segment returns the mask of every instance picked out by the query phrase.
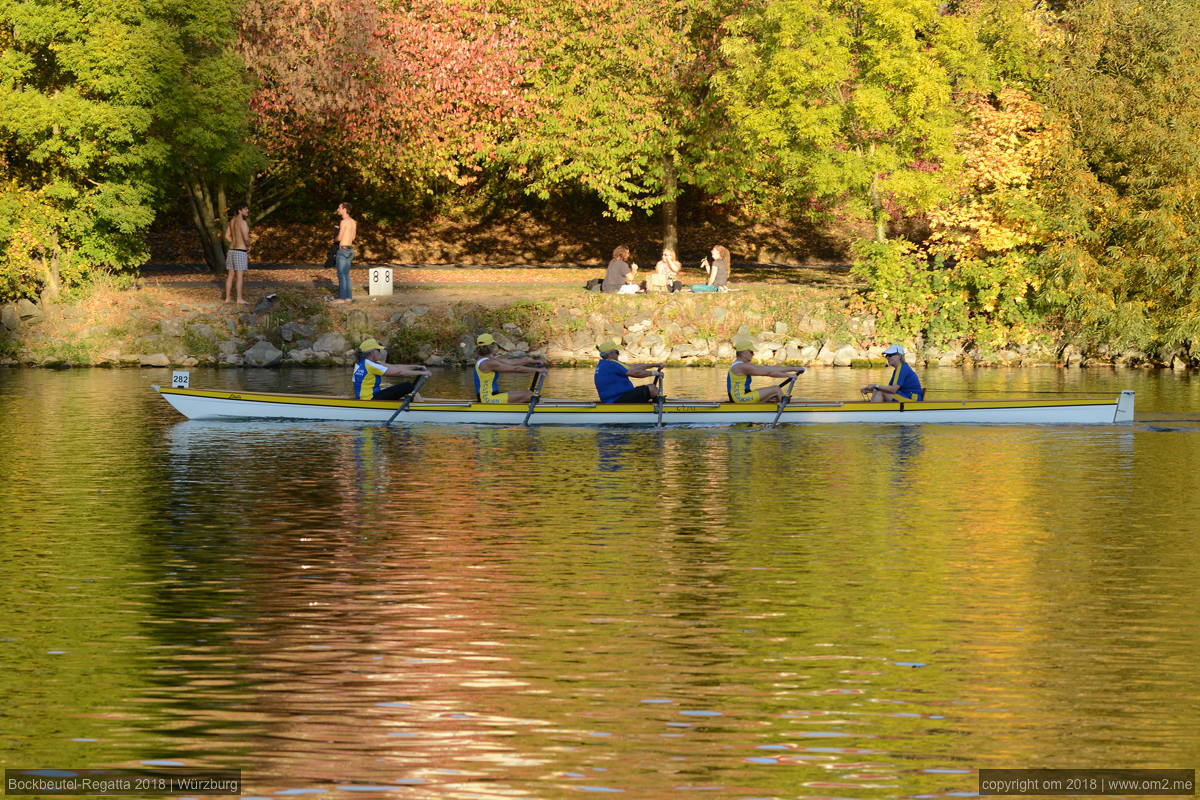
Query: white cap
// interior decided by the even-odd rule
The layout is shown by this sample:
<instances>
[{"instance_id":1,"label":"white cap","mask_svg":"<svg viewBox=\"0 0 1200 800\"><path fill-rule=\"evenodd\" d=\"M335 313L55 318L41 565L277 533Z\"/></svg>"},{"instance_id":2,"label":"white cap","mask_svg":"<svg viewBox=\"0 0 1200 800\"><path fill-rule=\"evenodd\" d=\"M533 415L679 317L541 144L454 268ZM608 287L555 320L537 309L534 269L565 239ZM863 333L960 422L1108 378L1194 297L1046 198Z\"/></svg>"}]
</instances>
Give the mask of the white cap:
<instances>
[{"instance_id":1,"label":"white cap","mask_svg":"<svg viewBox=\"0 0 1200 800\"><path fill-rule=\"evenodd\" d=\"M885 350L883 354L885 357L896 354L900 355L904 355L905 351L903 347L897 344L893 344Z\"/></svg>"}]
</instances>

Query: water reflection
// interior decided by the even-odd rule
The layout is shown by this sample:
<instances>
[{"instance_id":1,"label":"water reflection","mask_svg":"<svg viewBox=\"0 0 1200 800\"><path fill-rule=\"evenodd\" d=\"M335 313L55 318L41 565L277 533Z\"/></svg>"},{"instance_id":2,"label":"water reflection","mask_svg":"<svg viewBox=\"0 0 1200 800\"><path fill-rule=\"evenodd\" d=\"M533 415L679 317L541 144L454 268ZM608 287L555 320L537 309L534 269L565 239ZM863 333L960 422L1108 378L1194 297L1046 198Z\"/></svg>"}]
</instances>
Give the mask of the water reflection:
<instances>
[{"instance_id":1,"label":"water reflection","mask_svg":"<svg viewBox=\"0 0 1200 800\"><path fill-rule=\"evenodd\" d=\"M561 797L592 790L654 799L702 789L717 797L886 797L971 792L983 766L1188 766L1197 751L1197 556L1190 499L1200 490L1198 438L1133 428L907 427L826 426L652 431L180 422L129 373L32 374L0 377L0 532L10 557L0 570L4 628L0 649L7 722L0 743L6 765L114 766L157 760L247 770L247 789L258 796L311 791L337 797L368 788L416 798ZM1163 415L1194 390L1173 376L1141 406Z\"/></svg>"}]
</instances>

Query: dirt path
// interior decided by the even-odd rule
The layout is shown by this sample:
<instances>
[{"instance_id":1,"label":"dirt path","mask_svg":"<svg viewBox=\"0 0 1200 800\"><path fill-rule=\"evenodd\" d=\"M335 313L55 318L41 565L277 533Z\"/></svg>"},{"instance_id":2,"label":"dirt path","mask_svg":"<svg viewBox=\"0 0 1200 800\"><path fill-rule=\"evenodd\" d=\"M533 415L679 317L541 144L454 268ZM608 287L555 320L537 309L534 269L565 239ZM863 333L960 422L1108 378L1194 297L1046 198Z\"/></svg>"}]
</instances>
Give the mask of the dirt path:
<instances>
[{"instance_id":1,"label":"dirt path","mask_svg":"<svg viewBox=\"0 0 1200 800\"><path fill-rule=\"evenodd\" d=\"M458 265L367 264L351 270L356 296L363 295L371 266L390 266L393 271L393 282L398 291L423 291L438 290L440 295L461 295L461 299L478 301L492 294L499 301L510 301L514 295L539 286L553 295L581 289L588 279L603 276L595 267L574 267L523 265L501 265L485 267ZM732 285L786 285L830 289L844 289L857 285L847 265L785 266L754 264L734 264ZM200 265L162 264L145 266L141 272L141 287L171 295L176 302L204 303L221 301L225 279L213 275ZM336 295L336 276L320 264L253 264L245 279L246 298L251 303L281 288L307 288L319 294ZM698 272L691 276L697 282L703 281Z\"/></svg>"}]
</instances>

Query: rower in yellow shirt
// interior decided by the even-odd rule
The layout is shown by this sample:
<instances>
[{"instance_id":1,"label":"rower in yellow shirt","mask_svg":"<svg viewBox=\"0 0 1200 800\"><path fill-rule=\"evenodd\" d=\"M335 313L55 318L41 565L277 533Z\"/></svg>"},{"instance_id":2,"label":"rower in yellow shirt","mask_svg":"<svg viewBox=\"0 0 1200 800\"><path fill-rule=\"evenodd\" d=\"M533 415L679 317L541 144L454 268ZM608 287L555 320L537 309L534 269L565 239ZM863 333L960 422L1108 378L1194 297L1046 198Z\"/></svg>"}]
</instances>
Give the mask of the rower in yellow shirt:
<instances>
[{"instance_id":1,"label":"rower in yellow shirt","mask_svg":"<svg viewBox=\"0 0 1200 800\"><path fill-rule=\"evenodd\" d=\"M532 390L499 391L498 373L547 373L547 367L529 359L502 359L494 355L497 346L491 333L483 333L476 338L476 348L477 360L474 366L473 375L478 401L484 403L528 403L534 395Z\"/></svg>"},{"instance_id":2,"label":"rower in yellow shirt","mask_svg":"<svg viewBox=\"0 0 1200 800\"><path fill-rule=\"evenodd\" d=\"M742 337L734 341L736 360L731 364L727 376L727 393L731 403L759 403L778 402L782 394L782 386L772 385L755 390L750 389L752 376L773 377L785 378L805 373L805 367L772 367L753 363L753 342L747 337Z\"/></svg>"},{"instance_id":3,"label":"rower in yellow shirt","mask_svg":"<svg viewBox=\"0 0 1200 800\"><path fill-rule=\"evenodd\" d=\"M358 346L352 378L354 398L361 400L399 400L404 398L416 388L416 381L405 381L382 387L382 377L405 377L416 378L429 375L429 370L424 365L390 364L383 361L385 350L382 344L372 337L368 337ZM415 399L422 400L418 394Z\"/></svg>"}]
</instances>

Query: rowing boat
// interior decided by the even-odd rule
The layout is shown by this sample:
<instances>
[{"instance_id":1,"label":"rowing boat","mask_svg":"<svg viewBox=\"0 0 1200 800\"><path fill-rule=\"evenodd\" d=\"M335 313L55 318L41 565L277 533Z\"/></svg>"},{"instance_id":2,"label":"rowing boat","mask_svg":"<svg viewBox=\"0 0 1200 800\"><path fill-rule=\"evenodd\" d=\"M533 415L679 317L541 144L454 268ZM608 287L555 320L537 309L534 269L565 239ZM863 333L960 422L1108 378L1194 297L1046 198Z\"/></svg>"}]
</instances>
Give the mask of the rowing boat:
<instances>
[{"instance_id":1,"label":"rowing boat","mask_svg":"<svg viewBox=\"0 0 1200 800\"><path fill-rule=\"evenodd\" d=\"M794 400L780 412L776 403L743 404L669 399L662 407L662 425L695 425L770 424L778 415L780 424L813 423L871 423L894 424L955 423L989 424L1108 424L1132 421L1134 414L1134 391L1122 391L1116 399L1038 399L950 400L882 403ZM400 408L400 401L363 401L343 397L154 387L165 400L187 418L211 420L248 419L295 419L375 423L385 423ZM473 402L414 402L396 417L399 423L520 425L527 420L528 425L656 425L659 416L652 404L606 404L542 400L530 413L528 404L484 404Z\"/></svg>"}]
</instances>

